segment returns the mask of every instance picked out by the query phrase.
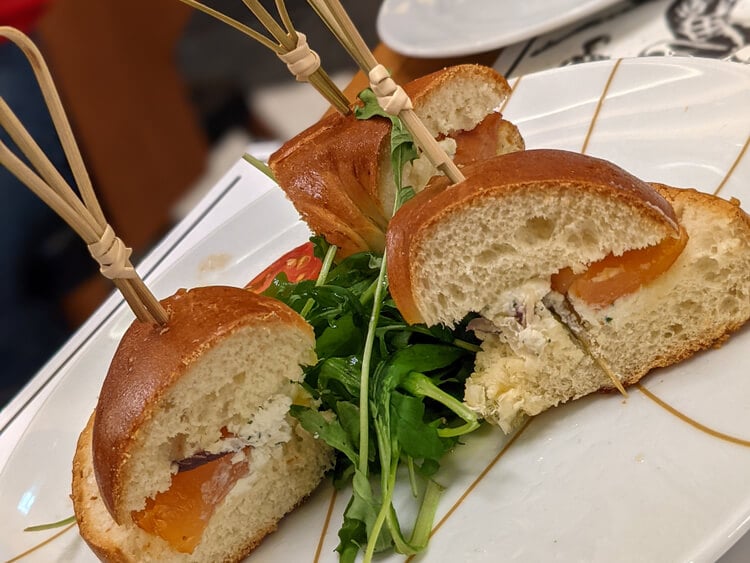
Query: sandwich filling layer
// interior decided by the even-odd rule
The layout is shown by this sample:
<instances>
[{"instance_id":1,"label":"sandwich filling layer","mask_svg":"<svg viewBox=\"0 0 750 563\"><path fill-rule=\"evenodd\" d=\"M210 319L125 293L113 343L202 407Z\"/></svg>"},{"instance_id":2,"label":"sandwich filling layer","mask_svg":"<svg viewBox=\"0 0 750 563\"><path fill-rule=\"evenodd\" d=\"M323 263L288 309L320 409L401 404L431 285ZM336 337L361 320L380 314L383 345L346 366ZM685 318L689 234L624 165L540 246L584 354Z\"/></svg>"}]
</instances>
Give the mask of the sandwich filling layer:
<instances>
[{"instance_id":1,"label":"sandwich filling layer","mask_svg":"<svg viewBox=\"0 0 750 563\"><path fill-rule=\"evenodd\" d=\"M292 402L290 396L278 394L271 397L256 411L247 423L222 429L221 438L204 449L173 462L171 482L169 488L147 499L144 510L131 512L133 520L142 530L165 539L177 552L192 553L201 539L204 530L216 508L240 479L247 477L251 471L262 471L270 458L279 454L285 443L291 439L292 427L287 415Z\"/></svg>"},{"instance_id":2,"label":"sandwich filling layer","mask_svg":"<svg viewBox=\"0 0 750 563\"><path fill-rule=\"evenodd\" d=\"M636 287L613 296L610 292L594 293L593 298L552 278L552 283L537 282L514 292L505 312L472 321L469 326L482 341L474 372L465 385L465 403L507 432L512 431L524 417L538 414L551 407L602 389L614 389L609 376L602 368L603 363L625 385L635 383L652 368L670 365L701 349L720 342L750 318L750 219L734 205L697 192L658 186L673 205L683 227L680 236L635 253L644 260L633 269L633 256L624 255L622 268L609 257L585 271L578 279L597 278L585 272L630 271L635 278L647 273L641 285L634 281L621 284L623 289Z\"/></svg>"},{"instance_id":3,"label":"sandwich filling layer","mask_svg":"<svg viewBox=\"0 0 750 563\"><path fill-rule=\"evenodd\" d=\"M402 206L391 222L388 235L388 271L391 295L408 322L454 326L470 315L481 317L470 325L482 341L474 373L466 382L465 402L482 416L510 431L524 415L535 415L552 406L600 390L633 384L653 368L672 364L720 341L750 318L750 220L737 204L706 194L645 183L608 161L559 150L526 150L465 166L465 180L455 185L439 179Z\"/></svg>"}]
</instances>

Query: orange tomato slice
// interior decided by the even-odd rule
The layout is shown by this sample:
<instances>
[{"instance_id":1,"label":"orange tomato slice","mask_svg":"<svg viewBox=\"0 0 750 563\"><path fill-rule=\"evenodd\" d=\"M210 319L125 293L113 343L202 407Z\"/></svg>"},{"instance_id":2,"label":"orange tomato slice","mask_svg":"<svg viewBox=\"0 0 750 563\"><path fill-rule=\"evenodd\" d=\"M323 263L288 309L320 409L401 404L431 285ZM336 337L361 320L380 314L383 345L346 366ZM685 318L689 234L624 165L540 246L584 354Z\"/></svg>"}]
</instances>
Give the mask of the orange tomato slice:
<instances>
[{"instance_id":1,"label":"orange tomato slice","mask_svg":"<svg viewBox=\"0 0 750 563\"><path fill-rule=\"evenodd\" d=\"M314 247L310 241L288 252L274 262L259 274L250 282L246 285L246 289L257 293L261 293L270 286L274 278L282 272L286 274L288 280L295 283L305 280L313 280L317 278L322 266L322 261L314 256Z\"/></svg>"},{"instance_id":2,"label":"orange tomato slice","mask_svg":"<svg viewBox=\"0 0 750 563\"><path fill-rule=\"evenodd\" d=\"M199 542L207 524L217 506L225 497L238 480L249 472L249 464L248 459L250 448L245 448L246 459L232 464L233 453L229 453L199 466L173 475L170 488L147 500L145 509L132 513L133 521L144 531L160 537L169 543L174 550L183 553L192 553Z\"/></svg>"},{"instance_id":3,"label":"orange tomato slice","mask_svg":"<svg viewBox=\"0 0 750 563\"><path fill-rule=\"evenodd\" d=\"M602 308L612 304L619 297L633 293L642 286L650 283L670 268L684 248L688 240L687 232L681 228L679 238L668 237L657 245L625 252L620 256L609 255L601 260L590 265L588 269L580 274L575 274L567 267L551 277L552 289L561 293L574 295L595 308Z\"/></svg>"}]
</instances>

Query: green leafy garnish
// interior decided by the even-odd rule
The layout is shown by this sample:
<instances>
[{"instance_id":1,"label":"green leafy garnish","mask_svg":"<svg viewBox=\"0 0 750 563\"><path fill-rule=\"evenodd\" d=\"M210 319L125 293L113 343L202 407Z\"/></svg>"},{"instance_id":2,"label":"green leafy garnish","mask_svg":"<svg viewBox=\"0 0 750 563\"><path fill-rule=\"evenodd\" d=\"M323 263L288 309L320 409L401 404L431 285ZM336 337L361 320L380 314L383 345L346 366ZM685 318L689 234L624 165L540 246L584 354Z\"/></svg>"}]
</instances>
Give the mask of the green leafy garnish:
<instances>
[{"instance_id":1,"label":"green leafy garnish","mask_svg":"<svg viewBox=\"0 0 750 563\"><path fill-rule=\"evenodd\" d=\"M306 369L304 384L321 409L294 405L291 411L305 429L338 451L334 477L336 487L351 485L352 495L345 512L337 549L341 562L353 562L362 550L366 563L377 553L392 549L403 554L415 554L426 547L443 487L434 480L441 458L457 445L459 437L479 427L476 415L462 403L463 388L478 346L462 324L456 330L407 324L389 294L385 257L368 252L354 254L335 264L331 261L336 249L319 238L313 238L316 256L325 261L318 280L292 283L281 273L265 292L300 312L315 330L318 363ZM369 89L359 95L364 105L356 110L357 118L385 117L391 120L391 159L397 191L394 213L414 192L403 184L402 167L418 155L409 133L398 118L384 113ZM399 467L404 467L409 475L409 485L419 508L407 534L392 504Z\"/></svg>"},{"instance_id":2,"label":"green leafy garnish","mask_svg":"<svg viewBox=\"0 0 750 563\"><path fill-rule=\"evenodd\" d=\"M408 326L392 301L386 287L379 294L370 290L380 279L381 258L370 253L361 253L349 257L331 267L322 283L307 281L292 284L280 274L266 292L298 310L311 302L306 316L316 332L318 363L306 369L304 386L320 404L320 409L294 405L291 412L306 430L325 441L339 452L333 479L338 488L352 484L352 497L347 507L337 549L342 561L353 561L363 549L367 561L376 553L392 549L405 554L415 554L426 546L442 487L433 479L442 457L456 445L460 436L472 431L479 425L476 415L462 403L463 384L473 364L475 344L442 327L428 328L422 325ZM399 466L408 468L412 490L419 505L418 516L407 536L391 504ZM379 306L377 315L371 315L375 299ZM369 364L367 376L362 377L366 359Z\"/></svg>"},{"instance_id":3,"label":"green leafy garnish","mask_svg":"<svg viewBox=\"0 0 750 563\"><path fill-rule=\"evenodd\" d=\"M31 532L44 531L58 528L66 526L75 523L76 519L75 515L66 518L55 522L38 525L31 526L24 528L24 532Z\"/></svg>"},{"instance_id":4,"label":"green leafy garnish","mask_svg":"<svg viewBox=\"0 0 750 563\"><path fill-rule=\"evenodd\" d=\"M415 194L411 187L403 187L403 181L402 177L404 165L418 157L415 144L410 133L398 117L387 113L381 108L373 91L369 88L362 91L358 96L365 105L355 108L355 116L359 119L369 119L375 116L387 118L392 122L391 133L391 161L394 178L397 189L397 198L394 211Z\"/></svg>"}]
</instances>

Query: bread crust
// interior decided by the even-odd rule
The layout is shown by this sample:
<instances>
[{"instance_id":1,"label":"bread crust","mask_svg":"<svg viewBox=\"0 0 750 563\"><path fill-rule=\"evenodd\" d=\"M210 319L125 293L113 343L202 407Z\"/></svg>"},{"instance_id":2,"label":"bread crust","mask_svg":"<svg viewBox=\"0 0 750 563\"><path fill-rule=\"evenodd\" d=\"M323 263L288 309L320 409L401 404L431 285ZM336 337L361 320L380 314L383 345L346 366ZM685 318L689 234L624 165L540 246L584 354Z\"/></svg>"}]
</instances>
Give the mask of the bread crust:
<instances>
[{"instance_id":1,"label":"bread crust","mask_svg":"<svg viewBox=\"0 0 750 563\"><path fill-rule=\"evenodd\" d=\"M509 153L468 165L463 169L467 180L452 186L446 177L436 177L428 187L405 204L394 216L390 223L387 235L386 250L391 294L407 322L414 323L424 322L416 303L412 288L415 251L425 233L447 216L471 205L475 200L490 197L499 198L532 185L545 184L553 185L560 189L571 189L602 193L640 209L643 214L668 223L677 231L677 218L669 202L649 185L608 161L567 151L548 149L539 149Z\"/></svg>"},{"instance_id":2,"label":"bread crust","mask_svg":"<svg viewBox=\"0 0 750 563\"><path fill-rule=\"evenodd\" d=\"M730 201L689 188L677 188L658 183L651 183L651 186L673 205L704 210L707 216L718 215L725 217L728 224L738 223L743 225L748 248L750 246L750 216L740 206L740 202L734 198ZM636 383L653 369L672 365L688 358L697 352L713 347L718 348L735 332L744 326L750 318L750 312L747 316L719 325L708 321L700 339L685 342L684 346L674 351L670 354L659 357L654 362L625 380L624 384L631 385Z\"/></svg>"},{"instance_id":3,"label":"bread crust","mask_svg":"<svg viewBox=\"0 0 750 563\"><path fill-rule=\"evenodd\" d=\"M390 163L390 120L377 116L367 120L359 120L353 115L332 114L324 118L287 142L269 158L269 164L279 184L312 231L325 236L329 243L337 245L341 257L365 250L383 252L385 245L385 232L392 210L384 210L380 192L381 187L392 174ZM482 81L496 90L499 100L510 94L510 88L504 78L493 69L479 65L459 65L440 70L404 85L404 89L410 97L418 115L421 106L429 103L432 96L458 78ZM500 146L506 139L523 147L523 142L514 126L504 121L496 141ZM430 131L436 136L453 132Z\"/></svg>"},{"instance_id":4,"label":"bread crust","mask_svg":"<svg viewBox=\"0 0 750 563\"><path fill-rule=\"evenodd\" d=\"M377 117L367 120L359 120L352 115L333 114L313 125L286 143L270 157L269 164L279 184L312 231L316 233L325 233L329 243L337 245L344 256L368 248L383 250L384 245L384 232L387 222L377 199L380 161L388 158L390 129L390 121Z\"/></svg>"},{"instance_id":5,"label":"bread crust","mask_svg":"<svg viewBox=\"0 0 750 563\"><path fill-rule=\"evenodd\" d=\"M102 526L101 522L97 523L97 519L91 507L103 501L96 487L95 478L93 474L92 455L92 435L95 417L95 411L89 418L86 426L79 437L73 462L72 479L72 499L80 535L99 559L116 563L125 563L131 561L122 550L110 532L116 525L113 520L109 526Z\"/></svg>"},{"instance_id":6,"label":"bread crust","mask_svg":"<svg viewBox=\"0 0 750 563\"><path fill-rule=\"evenodd\" d=\"M165 326L134 321L121 339L104 382L96 409L97 415L92 431L93 463L97 482L105 505L118 524L128 517L128 511L119 506L122 490L122 473L140 428L152 418L155 406L172 385L180 379L200 356L223 339L245 326L256 323L274 323L285 324L307 333L313 338L312 328L296 313L278 301L234 287L212 286L180 291L161 302L171 318Z\"/></svg>"},{"instance_id":7,"label":"bread crust","mask_svg":"<svg viewBox=\"0 0 750 563\"><path fill-rule=\"evenodd\" d=\"M78 440L73 462L72 479L72 499L80 535L98 558L109 563L139 563L146 558L146 553L134 554L125 547L129 534L148 535L131 523L121 527L113 520L104 503L96 482L93 465L93 451L92 438L96 415L94 410ZM268 535L277 529L279 523L257 530L253 537L249 537L231 553L226 554L221 562L225 563L240 561L250 554L263 540ZM309 495L299 499L295 507L302 503ZM151 541L160 542L157 537Z\"/></svg>"}]
</instances>

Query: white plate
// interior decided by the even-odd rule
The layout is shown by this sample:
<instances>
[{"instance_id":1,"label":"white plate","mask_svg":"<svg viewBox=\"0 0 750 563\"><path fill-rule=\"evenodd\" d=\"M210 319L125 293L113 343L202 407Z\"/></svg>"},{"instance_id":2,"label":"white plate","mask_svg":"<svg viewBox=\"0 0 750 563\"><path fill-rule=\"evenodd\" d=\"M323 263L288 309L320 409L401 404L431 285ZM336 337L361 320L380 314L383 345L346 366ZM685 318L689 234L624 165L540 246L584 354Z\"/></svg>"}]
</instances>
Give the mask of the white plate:
<instances>
[{"instance_id":1,"label":"white plate","mask_svg":"<svg viewBox=\"0 0 750 563\"><path fill-rule=\"evenodd\" d=\"M634 390L627 401L616 395L596 395L550 411L534 420L495 464L491 464L508 440L488 427L447 458L440 481L449 485L438 510L438 519L449 516L435 533L423 561L714 561L750 528L750 449L708 436L679 420ZM729 175L721 194L750 200L750 153L737 159L750 136L750 67L702 60L653 58L568 67L521 78L504 113L518 124L530 147L555 147L580 150L607 82L612 78L589 141L587 153L607 158L649 180L713 191ZM0 475L0 559L12 558L53 533L23 534L23 527L69 516L70 463L78 434L95 402L97 391L117 340L131 318L120 308L103 317L99 328L72 353L53 375L51 394L27 424ZM242 284L283 251L306 239L306 230L280 192L249 167L242 169L233 190L254 190L253 200L149 283L162 296L181 286L212 283ZM723 346L644 379L648 388L689 415L718 430L750 440L750 380L747 376L750 329L744 328ZM320 561L335 561L336 534L347 495L337 495L329 527L324 527L332 490L325 485L254 552L251 561L311 561L320 548ZM28 561L91 561L95 560L72 529L29 556ZM749 541L732 550L737 562L750 559ZM3 431L14 432L21 415Z\"/></svg>"},{"instance_id":2,"label":"white plate","mask_svg":"<svg viewBox=\"0 0 750 563\"><path fill-rule=\"evenodd\" d=\"M377 30L383 42L394 50L403 54L418 57L451 57L486 51L515 43L568 24L615 4L620 0L525 0L521 1L501 0L383 0L377 19Z\"/></svg>"}]
</instances>

